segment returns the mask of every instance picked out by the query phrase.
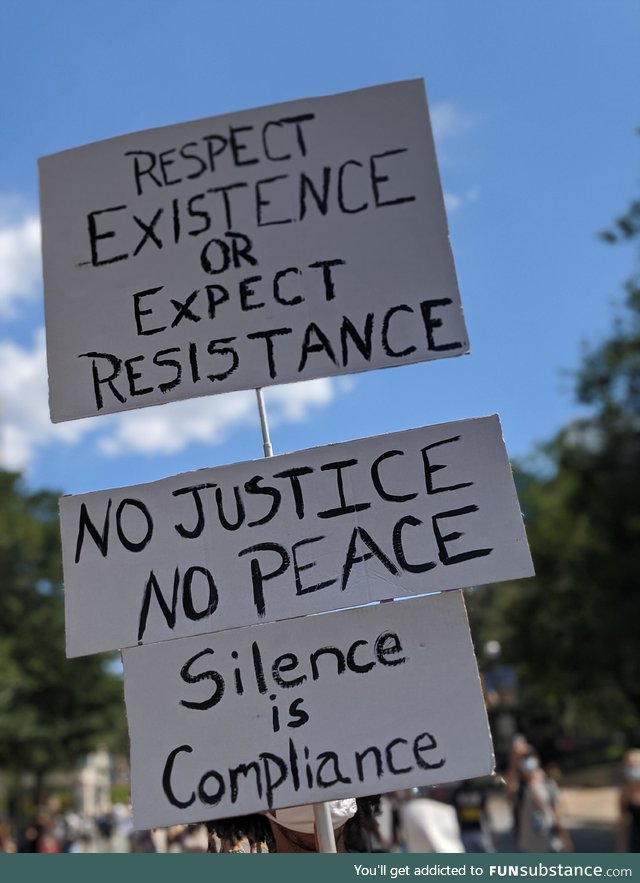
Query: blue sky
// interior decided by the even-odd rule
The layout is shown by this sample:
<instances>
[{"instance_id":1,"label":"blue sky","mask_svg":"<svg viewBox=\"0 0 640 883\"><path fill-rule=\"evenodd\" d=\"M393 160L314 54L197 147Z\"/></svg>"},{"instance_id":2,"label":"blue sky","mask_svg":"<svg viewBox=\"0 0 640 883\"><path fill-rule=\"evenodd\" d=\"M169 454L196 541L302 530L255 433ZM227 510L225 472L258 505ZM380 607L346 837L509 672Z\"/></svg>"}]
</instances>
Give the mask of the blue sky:
<instances>
[{"instance_id":1,"label":"blue sky","mask_svg":"<svg viewBox=\"0 0 640 883\"><path fill-rule=\"evenodd\" d=\"M3 122L0 143L0 465L23 470L30 485L77 492L135 483L201 467L260 457L262 450L255 400L251 393L218 396L53 427L48 419L39 243L37 157L128 132L273 103L417 77L426 79L461 294L472 347L469 356L272 390L266 394L275 453L332 442L498 412L511 456L524 457L576 414L570 373L578 364L582 343L605 335L633 262L630 248L603 245L596 236L638 193L638 107L640 6L631 0L572 0L517 3L512 0L331 0L324 2L246 0L241 5L215 0L108 2L4 0L0 8L0 74Z\"/></svg>"}]
</instances>

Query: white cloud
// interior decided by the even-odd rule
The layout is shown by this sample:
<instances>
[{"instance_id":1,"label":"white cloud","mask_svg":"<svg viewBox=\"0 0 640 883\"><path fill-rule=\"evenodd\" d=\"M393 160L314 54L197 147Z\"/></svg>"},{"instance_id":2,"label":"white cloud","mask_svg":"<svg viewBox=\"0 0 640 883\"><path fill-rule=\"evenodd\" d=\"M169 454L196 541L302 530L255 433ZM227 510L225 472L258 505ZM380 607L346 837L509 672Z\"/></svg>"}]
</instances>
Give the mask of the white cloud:
<instances>
[{"instance_id":1,"label":"white cloud","mask_svg":"<svg viewBox=\"0 0 640 883\"><path fill-rule=\"evenodd\" d=\"M110 432L99 440L98 447L103 454L115 456L131 452L154 454L171 454L182 450L192 443L219 444L227 440L231 433L240 428L258 425L258 412L255 392L249 391L188 400L118 415ZM307 420L314 409L327 407L335 398L338 386L333 380L320 379L268 389L264 393L270 426Z\"/></svg>"},{"instance_id":2,"label":"white cloud","mask_svg":"<svg viewBox=\"0 0 640 883\"><path fill-rule=\"evenodd\" d=\"M120 414L113 418L113 424L109 431L101 437L98 443L98 450L107 456L117 456L133 452L147 454L175 454L192 442L218 444L225 441L231 431L252 422L251 393L233 393L212 397L198 398Z\"/></svg>"},{"instance_id":3,"label":"white cloud","mask_svg":"<svg viewBox=\"0 0 640 883\"><path fill-rule=\"evenodd\" d=\"M271 425L286 422L301 422L307 419L311 410L315 408L328 406L335 399L336 389L336 383L325 378L266 389L264 394L265 402L269 410L268 418ZM341 391L345 389L341 384Z\"/></svg>"},{"instance_id":4,"label":"white cloud","mask_svg":"<svg viewBox=\"0 0 640 883\"><path fill-rule=\"evenodd\" d=\"M448 192L444 192L444 197L445 205L448 212L454 211L462 205L463 201L459 195Z\"/></svg>"},{"instance_id":5,"label":"white cloud","mask_svg":"<svg viewBox=\"0 0 640 883\"><path fill-rule=\"evenodd\" d=\"M11 341L0 341L0 463L7 468L21 470L29 465L37 450L56 439L71 443L79 441L91 428L87 420L53 426L49 419L47 400L47 372L44 333L42 329L36 332L32 349L24 348Z\"/></svg>"},{"instance_id":6,"label":"white cloud","mask_svg":"<svg viewBox=\"0 0 640 883\"><path fill-rule=\"evenodd\" d=\"M472 127L473 123L471 116L461 111L450 102L436 102L430 109L430 116L435 140L441 142L449 138L457 136Z\"/></svg>"},{"instance_id":7,"label":"white cloud","mask_svg":"<svg viewBox=\"0 0 640 883\"><path fill-rule=\"evenodd\" d=\"M461 111L450 102L438 102L431 107L430 114L433 131L438 150L439 159L441 164L449 165L449 155L448 146L452 140L476 126L476 118ZM445 205L449 213L458 210L463 206L478 199L479 193L478 188L472 188L463 193L455 193L448 190L444 193Z\"/></svg>"},{"instance_id":8,"label":"white cloud","mask_svg":"<svg viewBox=\"0 0 640 883\"><path fill-rule=\"evenodd\" d=\"M38 218L33 215L26 215L19 221L9 222L0 216L0 315L11 317L16 316L16 306L18 302L27 299L32 299L38 294L38 283L41 279L40 226Z\"/></svg>"},{"instance_id":9,"label":"white cloud","mask_svg":"<svg viewBox=\"0 0 640 883\"><path fill-rule=\"evenodd\" d=\"M195 399L102 417L98 420L89 418L55 425L50 422L47 399L47 371L44 332L42 328L35 336L32 347L22 347L11 341L0 341L0 464L9 469L27 470L35 456L54 441L76 446L90 435L98 453L108 456L119 456L132 453L147 455L179 453L192 443L221 444L234 432L246 426L258 426L258 413L254 391L242 392ZM349 392L354 386L339 380L321 379L268 389L265 395L270 425L304 421L316 410L328 407L338 394Z\"/></svg>"},{"instance_id":10,"label":"white cloud","mask_svg":"<svg viewBox=\"0 0 640 883\"><path fill-rule=\"evenodd\" d=\"M444 192L444 199L446 208L448 212L452 212L458 209L464 205L473 202L477 200L479 196L478 188L473 188L468 190L463 194L456 194L449 192Z\"/></svg>"}]
</instances>

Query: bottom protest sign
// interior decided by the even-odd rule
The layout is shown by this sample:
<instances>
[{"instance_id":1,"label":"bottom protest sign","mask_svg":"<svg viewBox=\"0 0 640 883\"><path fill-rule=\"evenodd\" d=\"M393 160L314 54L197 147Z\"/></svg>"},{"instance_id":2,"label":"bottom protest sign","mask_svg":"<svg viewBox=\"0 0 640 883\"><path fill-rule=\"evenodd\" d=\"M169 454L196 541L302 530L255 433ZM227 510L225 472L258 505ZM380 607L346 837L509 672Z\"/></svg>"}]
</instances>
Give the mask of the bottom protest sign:
<instances>
[{"instance_id":1,"label":"bottom protest sign","mask_svg":"<svg viewBox=\"0 0 640 883\"><path fill-rule=\"evenodd\" d=\"M247 814L263 810L452 781L489 774L493 767L491 739L461 591L238 629L127 649L123 654L131 749L133 810L136 827L146 828Z\"/></svg>"}]
</instances>

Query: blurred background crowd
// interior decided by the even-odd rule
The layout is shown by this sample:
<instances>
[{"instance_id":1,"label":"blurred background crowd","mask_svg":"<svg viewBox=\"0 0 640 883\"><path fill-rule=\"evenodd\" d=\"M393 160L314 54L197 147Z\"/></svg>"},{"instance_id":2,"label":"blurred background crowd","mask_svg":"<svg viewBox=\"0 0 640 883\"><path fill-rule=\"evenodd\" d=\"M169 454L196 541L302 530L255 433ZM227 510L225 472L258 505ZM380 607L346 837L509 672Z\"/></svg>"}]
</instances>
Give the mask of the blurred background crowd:
<instances>
[{"instance_id":1,"label":"blurred background crowd","mask_svg":"<svg viewBox=\"0 0 640 883\"><path fill-rule=\"evenodd\" d=\"M636 852L640 851L640 750L627 750L621 763L602 763L579 768L564 775L556 761L544 762L523 734L514 734L500 772L491 777L426 788L416 788L382 795L375 821L365 826L363 850L382 853L487 853ZM126 786L126 762L116 763L105 750L91 753L76 773L45 776L39 785L47 787L41 793L33 790L34 781L24 782L17 804L12 804L0 819L0 853L154 853L261 852L269 849L259 836L233 835L225 828L202 824L181 825L151 830L135 830Z\"/></svg>"}]
</instances>

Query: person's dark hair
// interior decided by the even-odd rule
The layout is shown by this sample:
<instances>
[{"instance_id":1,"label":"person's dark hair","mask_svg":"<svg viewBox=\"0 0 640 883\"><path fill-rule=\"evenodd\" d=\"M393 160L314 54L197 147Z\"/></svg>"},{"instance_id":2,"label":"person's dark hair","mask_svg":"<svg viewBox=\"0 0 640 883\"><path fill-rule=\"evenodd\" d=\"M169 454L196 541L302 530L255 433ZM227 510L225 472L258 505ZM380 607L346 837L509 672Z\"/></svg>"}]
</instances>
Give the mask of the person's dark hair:
<instances>
[{"instance_id":1,"label":"person's dark hair","mask_svg":"<svg viewBox=\"0 0 640 883\"><path fill-rule=\"evenodd\" d=\"M270 823L266 816L259 814L254 814L207 822L206 826L211 840L214 834L231 848L238 845L244 837L251 844L265 843L270 853L277 851ZM356 799L357 813L344 824L344 841L347 852L362 853L371 852L371 838L375 835L377 828L376 816L380 813L380 795Z\"/></svg>"},{"instance_id":2,"label":"person's dark hair","mask_svg":"<svg viewBox=\"0 0 640 883\"><path fill-rule=\"evenodd\" d=\"M250 845L265 843L270 853L276 851L275 842L269 823L266 817L260 814L254 814L207 822L206 825L211 843L214 835L218 837L222 843L231 848L237 847L243 837L247 839Z\"/></svg>"},{"instance_id":3,"label":"person's dark hair","mask_svg":"<svg viewBox=\"0 0 640 883\"><path fill-rule=\"evenodd\" d=\"M378 825L376 818L380 813L380 795L356 799L357 807L357 814L346 822L345 827L345 845L348 852L361 853L372 852L372 839L377 835Z\"/></svg>"}]
</instances>

